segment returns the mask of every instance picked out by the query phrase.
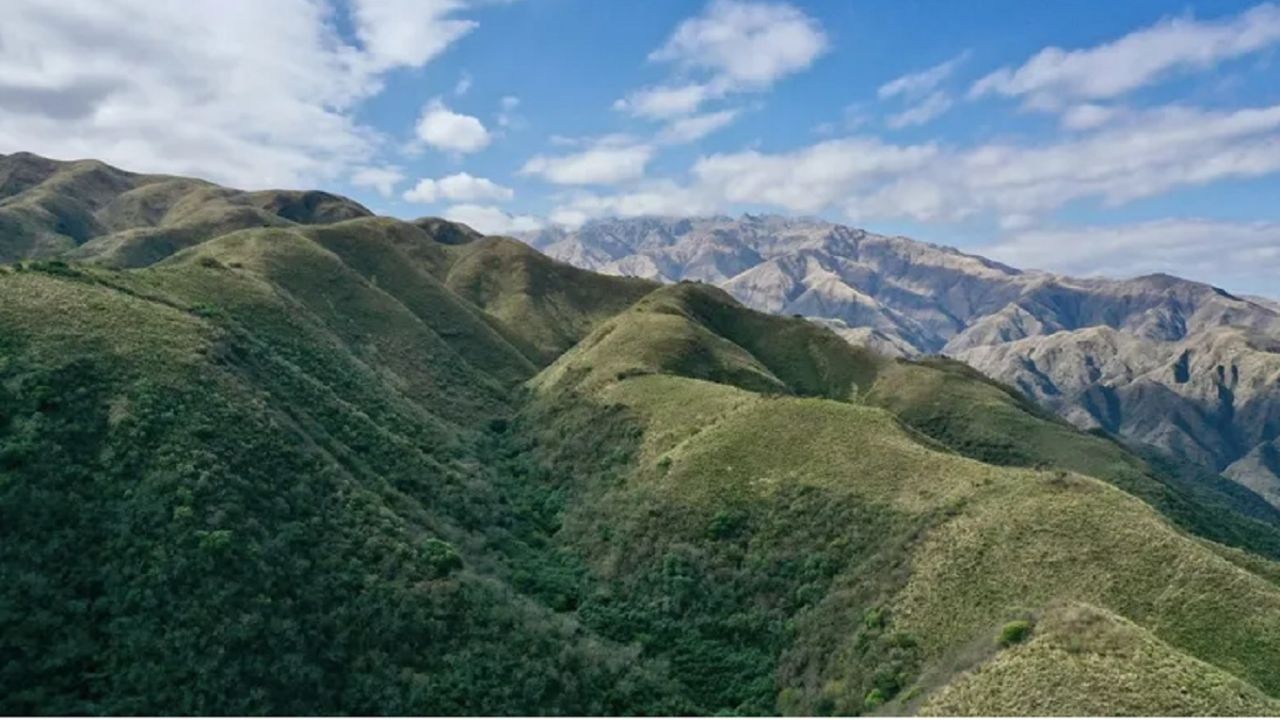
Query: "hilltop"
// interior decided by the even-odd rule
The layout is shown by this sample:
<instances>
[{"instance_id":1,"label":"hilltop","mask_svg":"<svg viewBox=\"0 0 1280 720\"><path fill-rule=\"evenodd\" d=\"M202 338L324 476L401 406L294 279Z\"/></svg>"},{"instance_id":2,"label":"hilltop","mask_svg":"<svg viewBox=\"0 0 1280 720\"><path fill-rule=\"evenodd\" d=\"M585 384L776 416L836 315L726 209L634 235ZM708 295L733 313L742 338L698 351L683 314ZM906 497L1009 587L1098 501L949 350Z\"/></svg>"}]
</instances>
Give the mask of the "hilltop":
<instances>
[{"instance_id":1,"label":"hilltop","mask_svg":"<svg viewBox=\"0 0 1280 720\"><path fill-rule=\"evenodd\" d=\"M740 218L643 218L594 220L575 231L553 228L522 236L536 249L584 268L663 281L698 280L717 285L751 307L775 313L801 315L824 323L853 343L905 358L940 354L962 360L997 380L1013 386L1082 429L1104 431L1143 447L1156 449L1233 479L1280 504L1280 313L1274 301L1236 296L1205 284L1160 274L1126 280L1084 279L1015 268L950 248L899 237L889 237L818 220L746 215Z\"/></svg>"}]
</instances>

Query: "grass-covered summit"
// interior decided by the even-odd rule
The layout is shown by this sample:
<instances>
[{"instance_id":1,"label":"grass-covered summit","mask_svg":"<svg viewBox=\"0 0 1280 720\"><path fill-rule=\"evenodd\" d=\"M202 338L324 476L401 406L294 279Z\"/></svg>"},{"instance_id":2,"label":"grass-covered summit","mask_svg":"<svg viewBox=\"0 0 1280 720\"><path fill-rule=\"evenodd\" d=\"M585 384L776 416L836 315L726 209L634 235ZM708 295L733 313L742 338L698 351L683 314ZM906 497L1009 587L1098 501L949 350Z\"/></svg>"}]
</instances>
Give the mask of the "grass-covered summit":
<instances>
[{"instance_id":1,"label":"grass-covered summit","mask_svg":"<svg viewBox=\"0 0 1280 720\"><path fill-rule=\"evenodd\" d=\"M751 312L714 287L602 277L552 261L522 245L430 218L412 223L371 216L339 197L307 193L241 194L190 180L136 176L93 163L60 164L24 155L0 177L6 195L27 200L0 205L0 245L23 260L0 268L0 707L7 713L227 714L1214 713L1280 714L1280 518L1274 508L1230 482L1173 471L1161 457L1139 458L1109 438L1079 432L957 363L890 361L803 320ZM263 222L175 225L166 221L180 204L194 217L247 212ZM76 217L93 233L65 234L49 218Z\"/></svg>"}]
</instances>

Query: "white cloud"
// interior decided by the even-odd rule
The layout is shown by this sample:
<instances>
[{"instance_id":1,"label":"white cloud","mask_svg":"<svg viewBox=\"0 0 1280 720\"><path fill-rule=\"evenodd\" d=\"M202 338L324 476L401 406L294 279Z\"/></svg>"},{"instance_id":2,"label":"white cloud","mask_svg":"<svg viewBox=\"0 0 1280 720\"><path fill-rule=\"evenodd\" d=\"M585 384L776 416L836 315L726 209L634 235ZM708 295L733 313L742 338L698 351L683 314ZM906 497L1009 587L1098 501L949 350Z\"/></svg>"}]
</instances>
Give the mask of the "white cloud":
<instances>
[{"instance_id":1,"label":"white cloud","mask_svg":"<svg viewBox=\"0 0 1280 720\"><path fill-rule=\"evenodd\" d=\"M1180 187L1200 185L1224 179L1255 177L1280 171L1280 107L1275 106L1219 113L1183 107L1168 107L1128 116L1125 121L1077 138L1033 145L992 144L941 153L927 167L900 177L872 193L851 198L847 209L858 217L905 217L926 221L956 220L989 210L1000 216L1034 216L1078 199L1095 197L1113 206Z\"/></svg>"},{"instance_id":2,"label":"white cloud","mask_svg":"<svg viewBox=\"0 0 1280 720\"><path fill-rule=\"evenodd\" d=\"M471 88L473 83L473 79L471 75L464 71L460 76L454 87L454 95L461 96L467 94Z\"/></svg>"},{"instance_id":3,"label":"white cloud","mask_svg":"<svg viewBox=\"0 0 1280 720\"><path fill-rule=\"evenodd\" d=\"M384 166L380 167L365 167L357 169L351 177L351 183L356 186L374 188L382 197L390 197L394 192L395 186L405 179L403 172L398 166Z\"/></svg>"},{"instance_id":4,"label":"white cloud","mask_svg":"<svg viewBox=\"0 0 1280 720\"><path fill-rule=\"evenodd\" d=\"M471 153L483 149L491 142L491 135L478 118L452 111L439 98L431 100L424 109L416 127L416 132L419 139L431 146L444 151L459 153Z\"/></svg>"},{"instance_id":5,"label":"white cloud","mask_svg":"<svg viewBox=\"0 0 1280 720\"><path fill-rule=\"evenodd\" d=\"M1219 62L1255 52L1280 42L1280 6L1265 2L1235 17L1212 21L1199 21L1188 17L1168 18L1109 43L1086 49L1070 51L1055 47L1046 48L1018 68L1002 68L977 81L970 90L973 97L993 94L1026 98L1028 106L1044 109L1056 109L1074 100L1101 100L1114 98L1157 81L1178 70L1212 67Z\"/></svg>"},{"instance_id":6,"label":"white cloud","mask_svg":"<svg viewBox=\"0 0 1280 720\"><path fill-rule=\"evenodd\" d=\"M925 222L951 222L989 213L1006 230L1030 226L1046 213L1079 199L1095 199L1114 206L1174 189L1205 184L1224 179L1257 177L1280 171L1280 105L1276 106L1220 112L1173 106L1139 113L1129 111L1099 130L1050 142L990 143L964 149L933 144L892 144L873 137L851 137L824 141L787 152L769 153L753 150L704 156L692 166L688 184L659 186L661 193L650 190L646 199L716 209L735 204L772 206L788 212L809 213L840 207L853 221L908 219ZM600 214L599 204L564 204L564 210ZM625 194L611 196L609 209L618 209Z\"/></svg>"},{"instance_id":7,"label":"white cloud","mask_svg":"<svg viewBox=\"0 0 1280 720\"><path fill-rule=\"evenodd\" d=\"M650 216L690 216L706 214L714 211L715 205L712 199L669 181L655 181L637 188L614 194L597 194L583 193L573 196L566 202L554 209L548 218L555 224L576 227L592 218L608 216L625 217Z\"/></svg>"},{"instance_id":8,"label":"white cloud","mask_svg":"<svg viewBox=\"0 0 1280 720\"><path fill-rule=\"evenodd\" d=\"M919 103L899 113L891 115L886 119L886 123L889 127L898 128L925 124L947 111L953 104L949 95L941 91L937 91L930 94Z\"/></svg>"},{"instance_id":9,"label":"white cloud","mask_svg":"<svg viewBox=\"0 0 1280 720\"><path fill-rule=\"evenodd\" d=\"M956 68L964 62L971 53L967 50L959 55L923 71L904 75L897 78L880 86L877 93L882 100L895 97L918 98L931 92L941 83L952 75Z\"/></svg>"},{"instance_id":10,"label":"white cloud","mask_svg":"<svg viewBox=\"0 0 1280 720\"><path fill-rule=\"evenodd\" d=\"M1196 278L1230 289L1252 292L1265 292L1280 298L1280 279L1266 269L1280 266L1280 223L1239 223L1202 219L1163 219L1129 225L1084 227L1023 232L981 249L986 256L1021 267L1037 267L1080 276L1100 275L1126 277L1159 272L1179 273L1195 267Z\"/></svg>"},{"instance_id":11,"label":"white cloud","mask_svg":"<svg viewBox=\"0 0 1280 720\"><path fill-rule=\"evenodd\" d=\"M767 154L752 150L737 153L713 155L699 159L691 171L705 192L714 194L729 202L773 205L797 212L815 212L845 198L851 193L923 166L937 153L932 146L902 147L884 144L872 138L850 138L827 141L789 153Z\"/></svg>"},{"instance_id":12,"label":"white cloud","mask_svg":"<svg viewBox=\"0 0 1280 720\"><path fill-rule=\"evenodd\" d=\"M1119 111L1112 107L1089 103L1084 103L1070 107L1064 111L1060 119L1061 126L1069 130L1087 130L1099 127L1107 123L1117 116Z\"/></svg>"},{"instance_id":13,"label":"white cloud","mask_svg":"<svg viewBox=\"0 0 1280 720\"><path fill-rule=\"evenodd\" d=\"M354 21L361 46L345 43L336 30L335 8L315 0L279 0L269 3L192 0L180 3L122 0L108 4L89 0L13 0L5 3L0 28L0 152L26 150L62 158L93 157L134 170L193 175L243 187L313 185L343 177L371 163L383 141L377 132L353 119L354 107L381 90L381 74L395 66L420 66L461 35L457 21L412 26L412 53L385 29L385 5L362 1L349 6L364 19Z\"/></svg>"},{"instance_id":14,"label":"white cloud","mask_svg":"<svg viewBox=\"0 0 1280 720\"><path fill-rule=\"evenodd\" d=\"M613 184L642 177L654 150L651 145L641 143L631 144L608 140L603 140L579 152L556 156L536 155L526 162L520 172L527 175L535 175L555 184L570 185Z\"/></svg>"},{"instance_id":15,"label":"white cloud","mask_svg":"<svg viewBox=\"0 0 1280 720\"><path fill-rule=\"evenodd\" d=\"M524 123L516 112L520 104L520 100L517 96L508 95L500 99L500 109L496 117L496 121L499 127L508 128L515 128L520 126Z\"/></svg>"},{"instance_id":16,"label":"white cloud","mask_svg":"<svg viewBox=\"0 0 1280 720\"><path fill-rule=\"evenodd\" d=\"M514 198L514 191L485 178L473 176L462 172L439 179L423 178L412 188L404 193L403 197L406 201L430 204L442 199L458 202L468 202L489 200L505 201Z\"/></svg>"},{"instance_id":17,"label":"white cloud","mask_svg":"<svg viewBox=\"0 0 1280 720\"><path fill-rule=\"evenodd\" d=\"M665 85L639 90L616 102L614 107L641 117L666 118L696 112L704 102L736 92L765 90L784 77L807 68L829 48L829 41L819 23L794 6L783 3L713 0L700 15L682 21L664 44L648 56L651 61L674 64L683 74L700 74L704 80Z\"/></svg>"},{"instance_id":18,"label":"white cloud","mask_svg":"<svg viewBox=\"0 0 1280 720\"><path fill-rule=\"evenodd\" d=\"M632 93L625 98L614 101L614 109L627 112L635 116L656 119L661 119L690 114L695 111L713 95L709 86L701 83L690 83L676 86L661 86L643 89Z\"/></svg>"},{"instance_id":19,"label":"white cloud","mask_svg":"<svg viewBox=\"0 0 1280 720\"><path fill-rule=\"evenodd\" d=\"M678 119L668 124L659 137L659 142L670 143L683 143L696 141L732 123L740 112L732 109L706 113Z\"/></svg>"},{"instance_id":20,"label":"white cloud","mask_svg":"<svg viewBox=\"0 0 1280 720\"><path fill-rule=\"evenodd\" d=\"M593 217L590 213L584 210L567 206L554 209L548 218L552 224L562 226L573 229L580 227Z\"/></svg>"},{"instance_id":21,"label":"white cloud","mask_svg":"<svg viewBox=\"0 0 1280 720\"><path fill-rule=\"evenodd\" d=\"M469 204L460 204L448 207L444 213L444 217L451 221L463 223L484 234L510 234L538 230L545 224L536 217L528 215L510 215L498 207Z\"/></svg>"},{"instance_id":22,"label":"white cloud","mask_svg":"<svg viewBox=\"0 0 1280 720\"><path fill-rule=\"evenodd\" d=\"M439 54L451 44L478 26L474 21L454 18L454 14L465 8L466 3L461 0L351 0L351 8L356 34L363 44L372 62L381 69L399 66L421 66ZM281 25L284 18L293 21L293 16L279 13L277 8L265 7L273 18L272 26Z\"/></svg>"},{"instance_id":23,"label":"white cloud","mask_svg":"<svg viewBox=\"0 0 1280 720\"><path fill-rule=\"evenodd\" d=\"M788 4L716 0L708 6L703 15L683 21L664 45L650 55L651 60L675 63L685 68L708 70L719 80L735 87L765 87L785 76L806 68L828 48L828 41L819 24L798 9Z\"/></svg>"}]
</instances>

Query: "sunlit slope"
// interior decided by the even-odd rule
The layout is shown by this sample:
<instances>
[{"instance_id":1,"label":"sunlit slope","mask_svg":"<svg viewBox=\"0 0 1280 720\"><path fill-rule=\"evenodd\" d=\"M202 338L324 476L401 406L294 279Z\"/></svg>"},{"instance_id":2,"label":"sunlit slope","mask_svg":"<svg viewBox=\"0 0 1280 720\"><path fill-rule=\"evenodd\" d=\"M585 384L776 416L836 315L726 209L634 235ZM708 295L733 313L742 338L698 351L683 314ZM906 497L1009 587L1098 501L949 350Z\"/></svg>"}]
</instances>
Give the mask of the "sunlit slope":
<instances>
[{"instance_id":1,"label":"sunlit slope","mask_svg":"<svg viewBox=\"0 0 1280 720\"><path fill-rule=\"evenodd\" d=\"M601 324L575 348L561 356L536 382L543 387L583 384L592 387L633 376L662 373L704 380L758 391L850 399L870 383L885 360L865 350L851 347L832 332L812 323L763 314L743 307L724 292L709 285L685 283L659 288L626 310Z\"/></svg>"},{"instance_id":2,"label":"sunlit slope","mask_svg":"<svg viewBox=\"0 0 1280 720\"><path fill-rule=\"evenodd\" d=\"M884 364L865 400L889 410L913 428L963 455L998 465L1068 469L1105 480L1151 504L1183 528L1212 539L1280 558L1280 512L1256 495L1228 481L1153 452L1144 458L1109 437L1080 431L1029 402L1015 390L992 381L961 363L942 359Z\"/></svg>"},{"instance_id":3,"label":"sunlit slope","mask_svg":"<svg viewBox=\"0 0 1280 720\"><path fill-rule=\"evenodd\" d=\"M791 396L775 368L682 312L669 313L673 292L665 289L604 325L533 382L545 408L533 435L568 454L599 453L594 475L578 472L560 541L584 556L609 589L579 607L590 626L615 637L640 637L646 654L668 661L704 711L854 713L913 706L992 653L1002 624L1069 602L1087 602L1142 628L1174 651L1193 659L1186 670L1213 684L1230 675L1273 695L1280 691L1273 669L1280 660L1280 588L1174 527L1152 507L1102 481L1064 470L999 467L966 458L919 436L886 410L857 403ZM1063 689L1054 712L1085 713L1097 708L1086 681ZM1155 682L1145 706L1176 711L1185 707ZM966 706L966 712L1010 712L995 699ZM610 439L579 437L587 426Z\"/></svg>"},{"instance_id":4,"label":"sunlit slope","mask_svg":"<svg viewBox=\"0 0 1280 720\"><path fill-rule=\"evenodd\" d=\"M1280 716L1280 702L1235 677L1176 650L1143 629L1111 613L1081 603L1053 607L1038 621L1034 639L1001 652L995 659L959 679L924 706L924 714L949 715L997 714L1006 715L1062 715L1065 708L1082 715L1109 716Z\"/></svg>"}]
</instances>

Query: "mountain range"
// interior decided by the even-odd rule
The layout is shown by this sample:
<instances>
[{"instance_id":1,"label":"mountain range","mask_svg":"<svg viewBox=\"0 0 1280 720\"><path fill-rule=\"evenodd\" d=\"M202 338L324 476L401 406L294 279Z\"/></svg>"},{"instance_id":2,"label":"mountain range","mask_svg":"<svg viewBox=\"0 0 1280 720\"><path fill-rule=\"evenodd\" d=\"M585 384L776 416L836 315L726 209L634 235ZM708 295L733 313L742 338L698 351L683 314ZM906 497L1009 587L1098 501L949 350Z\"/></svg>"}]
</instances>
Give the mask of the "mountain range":
<instances>
[{"instance_id":1,"label":"mountain range","mask_svg":"<svg viewBox=\"0 0 1280 720\"><path fill-rule=\"evenodd\" d=\"M598 274L437 218L397 221L325 192L240 192L196 180L130 173L92 161L60 162L21 154L0 157L0 707L5 714L404 715L1026 714L1280 715L1280 511L1247 488L1156 452L1141 456L1106 433L1084 432L956 359L889 357L814 321L750 309L718 286ZM945 262L1017 274L954 252Z\"/></svg>"},{"instance_id":2,"label":"mountain range","mask_svg":"<svg viewBox=\"0 0 1280 720\"><path fill-rule=\"evenodd\" d=\"M746 215L742 217L599 219L576 230L549 228L522 238L550 256L595 271L662 281L697 280L720 286L748 306L769 312L800 315L825 323L852 342L894 355L912 357L940 354L956 358L1019 390L1083 429L1096 429L1170 453L1242 483L1280 507L1280 306L1272 300L1236 296L1209 285L1161 274L1122 280L1073 278L1041 271L1021 270L949 248L898 237L887 237L818 220Z\"/></svg>"}]
</instances>

